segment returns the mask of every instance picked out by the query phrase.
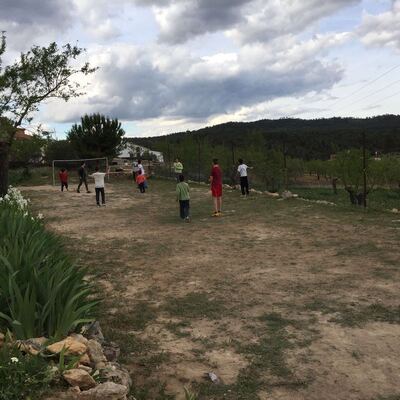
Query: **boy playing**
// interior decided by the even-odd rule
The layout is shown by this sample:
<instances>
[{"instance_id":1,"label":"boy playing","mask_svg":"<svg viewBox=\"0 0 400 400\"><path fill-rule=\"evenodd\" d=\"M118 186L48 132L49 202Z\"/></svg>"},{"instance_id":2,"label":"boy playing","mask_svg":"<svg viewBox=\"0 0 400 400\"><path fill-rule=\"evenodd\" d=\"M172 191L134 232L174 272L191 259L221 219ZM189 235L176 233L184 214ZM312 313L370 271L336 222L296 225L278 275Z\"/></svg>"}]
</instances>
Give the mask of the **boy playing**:
<instances>
[{"instance_id":1,"label":"boy playing","mask_svg":"<svg viewBox=\"0 0 400 400\"><path fill-rule=\"evenodd\" d=\"M222 211L222 171L218 163L218 159L214 159L212 168L209 179L211 184L211 191L213 199L214 207L214 212L211 216L218 217L222 215L221 209Z\"/></svg>"},{"instance_id":2,"label":"boy playing","mask_svg":"<svg viewBox=\"0 0 400 400\"><path fill-rule=\"evenodd\" d=\"M99 208L100 206L100 195L102 202L102 206L105 206L105 185L104 181L105 175L109 173L109 170L107 173L99 172L99 167L96 166L95 169L96 172L91 175L90 175L95 181L95 185L96 203Z\"/></svg>"},{"instance_id":3,"label":"boy playing","mask_svg":"<svg viewBox=\"0 0 400 400\"><path fill-rule=\"evenodd\" d=\"M249 190L248 175L247 170L251 168L246 165L243 161L243 159L239 159L238 161L239 163L238 167L237 172L240 177L240 184L241 188L242 196L248 196L249 194Z\"/></svg>"},{"instance_id":4,"label":"boy playing","mask_svg":"<svg viewBox=\"0 0 400 400\"><path fill-rule=\"evenodd\" d=\"M145 186L146 178L144 174L143 175L142 170L139 169L137 173L136 180L136 184L137 182L140 192L141 193L145 193Z\"/></svg>"},{"instance_id":5,"label":"boy playing","mask_svg":"<svg viewBox=\"0 0 400 400\"><path fill-rule=\"evenodd\" d=\"M180 175L182 175L183 171L183 164L178 160L180 159L176 158L174 163L173 166L174 171L176 179L179 184L180 181Z\"/></svg>"},{"instance_id":6,"label":"boy playing","mask_svg":"<svg viewBox=\"0 0 400 400\"><path fill-rule=\"evenodd\" d=\"M190 208L190 199L189 190L190 192L189 185L185 182L184 181L184 177L181 173L181 175L179 175L179 182L176 187L177 201L179 201L180 209L180 216L182 220L185 220L185 222L190 222L189 210Z\"/></svg>"},{"instance_id":7,"label":"boy playing","mask_svg":"<svg viewBox=\"0 0 400 400\"><path fill-rule=\"evenodd\" d=\"M65 168L62 168L59 173L59 177L61 185L61 191L63 191L65 187L68 192L68 174Z\"/></svg>"},{"instance_id":8,"label":"boy playing","mask_svg":"<svg viewBox=\"0 0 400 400\"><path fill-rule=\"evenodd\" d=\"M79 180L79 184L77 190L78 193L80 193L80 187L84 184L86 188L87 193L91 193L89 190L87 182L87 175L86 168L86 164L87 163L83 162L78 170Z\"/></svg>"}]
</instances>

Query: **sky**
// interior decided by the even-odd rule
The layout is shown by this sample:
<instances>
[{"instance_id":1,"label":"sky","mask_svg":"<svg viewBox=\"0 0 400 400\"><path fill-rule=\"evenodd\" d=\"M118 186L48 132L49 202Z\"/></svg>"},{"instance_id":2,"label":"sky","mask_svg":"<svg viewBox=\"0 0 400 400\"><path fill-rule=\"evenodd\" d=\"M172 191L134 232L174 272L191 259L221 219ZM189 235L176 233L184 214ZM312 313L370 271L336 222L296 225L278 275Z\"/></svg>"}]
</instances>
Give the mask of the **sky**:
<instances>
[{"instance_id":1,"label":"sky","mask_svg":"<svg viewBox=\"0 0 400 400\"><path fill-rule=\"evenodd\" d=\"M400 101L400 0L96 0L0 0L0 29L7 34L7 52L3 62L10 64L33 45L76 43L87 49L80 62L88 61L99 69L88 78L78 78L85 87L86 94L67 103L54 100L43 105L28 128L32 129L39 124L55 132L53 136L62 140L73 123L78 122L83 114L99 112L120 120L128 136L152 136L195 129L230 121L251 121L266 118L325 118L335 116L365 117L389 113L398 114Z\"/></svg>"}]
</instances>

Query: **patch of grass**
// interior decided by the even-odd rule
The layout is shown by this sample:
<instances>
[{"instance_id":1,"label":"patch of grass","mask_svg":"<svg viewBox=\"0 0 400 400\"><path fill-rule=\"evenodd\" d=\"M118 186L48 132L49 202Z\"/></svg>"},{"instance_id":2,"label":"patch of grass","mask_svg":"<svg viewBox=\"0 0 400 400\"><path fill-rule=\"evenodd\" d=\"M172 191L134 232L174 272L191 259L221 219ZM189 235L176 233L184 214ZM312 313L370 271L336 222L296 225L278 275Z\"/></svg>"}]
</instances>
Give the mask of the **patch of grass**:
<instances>
[{"instance_id":1,"label":"patch of grass","mask_svg":"<svg viewBox=\"0 0 400 400\"><path fill-rule=\"evenodd\" d=\"M372 254L378 254L383 252L383 250L377 247L375 243L371 242L366 242L368 243L352 243L351 246L343 246L342 242L340 245L341 249L337 252L336 256L358 256L367 254L371 255Z\"/></svg>"},{"instance_id":2,"label":"patch of grass","mask_svg":"<svg viewBox=\"0 0 400 400\"><path fill-rule=\"evenodd\" d=\"M134 334L127 332L121 331L116 329L104 327L104 333L108 340L116 342L120 348L121 352L120 361L123 363L127 363L138 357L149 353L157 348L156 344L148 340L140 338Z\"/></svg>"},{"instance_id":3,"label":"patch of grass","mask_svg":"<svg viewBox=\"0 0 400 400\"><path fill-rule=\"evenodd\" d=\"M139 301L136 305L132 311L131 309L130 316L130 325L136 330L142 330L152 321L156 318L156 314L153 308L148 304L150 303L143 301Z\"/></svg>"},{"instance_id":4,"label":"patch of grass","mask_svg":"<svg viewBox=\"0 0 400 400\"><path fill-rule=\"evenodd\" d=\"M395 324L400 324L400 306L394 307L388 307L379 303L375 303L358 309L354 308L345 308L339 311L339 315L331 319L331 321L341 324L343 326L356 327L360 327L369 322L385 322Z\"/></svg>"},{"instance_id":5,"label":"patch of grass","mask_svg":"<svg viewBox=\"0 0 400 400\"><path fill-rule=\"evenodd\" d=\"M179 337L189 337L191 333L181 330L187 328L191 327L190 322L186 321L181 321L176 323L172 322L169 322L165 325L168 330L176 336Z\"/></svg>"},{"instance_id":6,"label":"patch of grass","mask_svg":"<svg viewBox=\"0 0 400 400\"><path fill-rule=\"evenodd\" d=\"M188 319L193 318L203 318L216 319L220 317L226 310L225 306L218 301L213 299L209 299L206 293L200 292L194 292L186 295L186 296L179 298L174 298L172 297L168 298L164 308L170 315Z\"/></svg>"},{"instance_id":7,"label":"patch of grass","mask_svg":"<svg viewBox=\"0 0 400 400\"><path fill-rule=\"evenodd\" d=\"M374 400L400 400L400 394L393 394L395 395L383 396L379 396Z\"/></svg>"},{"instance_id":8,"label":"patch of grass","mask_svg":"<svg viewBox=\"0 0 400 400\"><path fill-rule=\"evenodd\" d=\"M285 360L285 352L289 349L293 348L293 344L289 341L287 332L285 328L292 323L291 321L284 319L279 313L270 313L261 317L260 320L266 324L267 328L266 336L265 334L258 343L248 345L243 348L244 353L246 353L252 357L252 366L257 370L266 370L278 377L290 377L292 373Z\"/></svg>"},{"instance_id":9,"label":"patch of grass","mask_svg":"<svg viewBox=\"0 0 400 400\"><path fill-rule=\"evenodd\" d=\"M147 400L151 399L158 400L174 400L175 396L166 393L166 384L155 380L147 381L145 385L138 386L135 384L132 385L128 398L130 400Z\"/></svg>"}]
</instances>

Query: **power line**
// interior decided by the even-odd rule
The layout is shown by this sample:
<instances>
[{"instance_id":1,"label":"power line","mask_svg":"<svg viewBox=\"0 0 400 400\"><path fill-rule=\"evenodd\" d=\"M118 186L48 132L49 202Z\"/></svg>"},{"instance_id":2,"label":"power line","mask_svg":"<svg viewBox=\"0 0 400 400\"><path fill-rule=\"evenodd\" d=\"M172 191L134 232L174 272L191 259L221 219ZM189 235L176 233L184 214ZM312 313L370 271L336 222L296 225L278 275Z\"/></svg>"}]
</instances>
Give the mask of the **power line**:
<instances>
[{"instance_id":1,"label":"power line","mask_svg":"<svg viewBox=\"0 0 400 400\"><path fill-rule=\"evenodd\" d=\"M391 95L381 99L377 101L374 101L374 103L371 103L368 105L364 107L369 107L377 103L381 103L381 102L389 99L394 97L398 95L400 95L400 91L398 91Z\"/></svg>"},{"instance_id":2,"label":"power line","mask_svg":"<svg viewBox=\"0 0 400 400\"><path fill-rule=\"evenodd\" d=\"M375 94L379 93L392 86L400 82L400 79L391 83L376 91L370 93L352 102L351 106L358 103L363 100L375 95ZM349 106L345 106L336 110L336 112L340 111Z\"/></svg>"},{"instance_id":3,"label":"power line","mask_svg":"<svg viewBox=\"0 0 400 400\"><path fill-rule=\"evenodd\" d=\"M349 94L344 97L341 98L334 102L331 106L332 107L337 104L344 100L345 100L360 92L360 91L374 83L383 77L387 75L391 72L399 68L400 68L400 64L397 65L391 68L387 71L383 73L371 81L368 82L362 86L360 88Z\"/></svg>"}]
</instances>

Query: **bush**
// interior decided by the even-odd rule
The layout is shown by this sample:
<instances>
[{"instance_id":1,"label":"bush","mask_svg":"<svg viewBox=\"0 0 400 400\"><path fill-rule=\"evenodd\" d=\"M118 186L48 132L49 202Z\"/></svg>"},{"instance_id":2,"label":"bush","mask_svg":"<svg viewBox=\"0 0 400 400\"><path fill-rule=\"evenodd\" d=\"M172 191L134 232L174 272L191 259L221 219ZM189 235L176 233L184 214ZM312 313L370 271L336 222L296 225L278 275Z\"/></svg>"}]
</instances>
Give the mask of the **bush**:
<instances>
[{"instance_id":1,"label":"bush","mask_svg":"<svg viewBox=\"0 0 400 400\"><path fill-rule=\"evenodd\" d=\"M52 378L51 370L44 359L38 356L24 355L15 347L11 347L6 344L0 350L0 400L41 399L44 392L47 389Z\"/></svg>"},{"instance_id":2,"label":"bush","mask_svg":"<svg viewBox=\"0 0 400 400\"><path fill-rule=\"evenodd\" d=\"M32 217L27 208L27 202L21 200L14 189L8 192L8 199L3 199L0 204L0 317L18 339L24 339L43 336L59 338L75 330L80 324L91 321L91 315L97 302L90 298L92 293L91 286L84 279L86 271L77 267L65 253L60 239L51 233L46 231L40 219Z\"/></svg>"}]
</instances>

